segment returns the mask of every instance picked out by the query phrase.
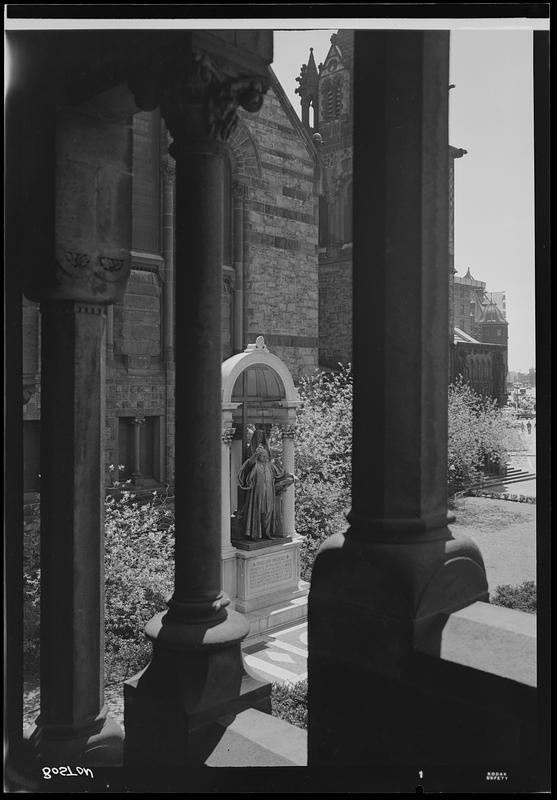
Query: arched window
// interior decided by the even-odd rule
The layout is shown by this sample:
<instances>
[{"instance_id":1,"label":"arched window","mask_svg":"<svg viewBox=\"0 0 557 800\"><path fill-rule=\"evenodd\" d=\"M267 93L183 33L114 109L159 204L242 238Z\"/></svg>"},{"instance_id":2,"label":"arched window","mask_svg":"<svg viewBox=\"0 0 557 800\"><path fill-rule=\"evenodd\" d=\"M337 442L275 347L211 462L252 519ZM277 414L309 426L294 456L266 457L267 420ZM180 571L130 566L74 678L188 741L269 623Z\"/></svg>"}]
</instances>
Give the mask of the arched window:
<instances>
[{"instance_id":1,"label":"arched window","mask_svg":"<svg viewBox=\"0 0 557 800\"><path fill-rule=\"evenodd\" d=\"M335 94L332 86L329 84L327 91L327 115L330 119L334 117L335 99Z\"/></svg>"},{"instance_id":2,"label":"arched window","mask_svg":"<svg viewBox=\"0 0 557 800\"><path fill-rule=\"evenodd\" d=\"M337 84L335 92L335 100L334 115L337 119L339 117L342 109L342 92L341 85Z\"/></svg>"}]
</instances>

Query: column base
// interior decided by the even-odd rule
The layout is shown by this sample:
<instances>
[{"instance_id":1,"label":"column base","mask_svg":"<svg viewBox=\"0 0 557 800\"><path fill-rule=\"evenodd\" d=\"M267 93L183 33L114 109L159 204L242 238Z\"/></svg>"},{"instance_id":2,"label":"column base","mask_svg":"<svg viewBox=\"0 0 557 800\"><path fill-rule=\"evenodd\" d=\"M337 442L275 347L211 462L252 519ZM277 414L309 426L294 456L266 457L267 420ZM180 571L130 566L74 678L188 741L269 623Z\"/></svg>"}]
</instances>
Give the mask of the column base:
<instances>
[{"instance_id":1,"label":"column base","mask_svg":"<svg viewBox=\"0 0 557 800\"><path fill-rule=\"evenodd\" d=\"M70 764L85 767L118 767L123 765L123 755L124 733L120 725L109 716L101 715L92 724L80 729L71 731L68 726L42 725L39 716L38 724L28 732L28 742L35 764L51 766Z\"/></svg>"},{"instance_id":2,"label":"column base","mask_svg":"<svg viewBox=\"0 0 557 800\"><path fill-rule=\"evenodd\" d=\"M366 541L362 535L332 535L321 547L314 564L308 606L309 651L308 670L311 692L308 737L310 766L354 766L433 763L438 756L444 739L451 744L460 724L457 713L443 715L439 699L412 681L417 651L430 653L438 664L443 626L451 613L489 596L482 555L470 539L453 536L447 527L421 533L399 530L381 538L371 530ZM435 710L443 724L436 726L430 721ZM460 742L466 738L459 728Z\"/></svg>"},{"instance_id":3,"label":"column base","mask_svg":"<svg viewBox=\"0 0 557 800\"><path fill-rule=\"evenodd\" d=\"M124 683L124 705L126 736L125 747L125 767L132 772L162 768L200 767L207 762L225 732L218 720L224 717L232 718L250 707L270 714L270 684L255 679L245 670L240 643L248 632L248 626L239 613L228 611L227 619L215 626L184 624L180 626L174 624L165 631L163 617L151 626L151 631L158 629L152 660L148 667Z\"/></svg>"}]
</instances>

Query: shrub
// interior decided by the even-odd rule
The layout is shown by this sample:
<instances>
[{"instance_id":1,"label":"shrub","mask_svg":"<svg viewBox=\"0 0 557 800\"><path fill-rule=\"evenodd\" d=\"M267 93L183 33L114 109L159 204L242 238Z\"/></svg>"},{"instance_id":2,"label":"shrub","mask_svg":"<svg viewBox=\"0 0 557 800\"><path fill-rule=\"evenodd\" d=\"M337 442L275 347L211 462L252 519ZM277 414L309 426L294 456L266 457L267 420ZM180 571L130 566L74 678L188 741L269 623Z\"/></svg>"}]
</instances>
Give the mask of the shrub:
<instances>
[{"instance_id":1,"label":"shrub","mask_svg":"<svg viewBox=\"0 0 557 800\"><path fill-rule=\"evenodd\" d=\"M316 371L313 375L302 379L299 386L299 393L302 404L297 414L296 466L295 470L299 480L296 486L296 531L304 537L300 553L302 578L309 580L315 555L322 541L333 533L346 529L345 513L350 506L351 486L352 416L352 379L351 366L339 364L339 370L335 372Z\"/></svg>"},{"instance_id":2,"label":"shrub","mask_svg":"<svg viewBox=\"0 0 557 800\"><path fill-rule=\"evenodd\" d=\"M105 505L105 670L108 683L120 681L142 668L150 658L151 646L144 636L143 629L147 621L156 613L166 608L166 603L172 592L174 565L173 551L174 543L174 514L172 504L166 496L161 499L155 492L150 497L140 498L128 492L108 498Z\"/></svg>"},{"instance_id":3,"label":"shrub","mask_svg":"<svg viewBox=\"0 0 557 800\"><path fill-rule=\"evenodd\" d=\"M494 594L490 599L491 603L509 608L515 609L530 613L536 613L537 608L536 585L534 581L526 581L518 585L512 585L506 584L497 586Z\"/></svg>"},{"instance_id":4,"label":"shrub","mask_svg":"<svg viewBox=\"0 0 557 800\"><path fill-rule=\"evenodd\" d=\"M173 587L174 514L172 501L166 496L161 497L154 493L144 498L125 490L107 497L105 507L105 673L107 684L119 682L143 667L150 658L151 646L144 636L143 629L147 621L158 611L164 610ZM24 573L24 646L25 668L27 672L35 672L39 664L40 599L39 510L37 506L25 522Z\"/></svg>"},{"instance_id":5,"label":"shrub","mask_svg":"<svg viewBox=\"0 0 557 800\"><path fill-rule=\"evenodd\" d=\"M24 629L23 646L24 669L25 673L35 673L39 668L40 616L40 521L39 504L26 507L24 521L23 589L24 600L23 615L23 625Z\"/></svg>"},{"instance_id":6,"label":"shrub","mask_svg":"<svg viewBox=\"0 0 557 800\"><path fill-rule=\"evenodd\" d=\"M272 715L298 727L307 729L307 697L308 685L307 680L303 680L294 684L287 683L283 684L277 683L272 684L271 703Z\"/></svg>"}]
</instances>

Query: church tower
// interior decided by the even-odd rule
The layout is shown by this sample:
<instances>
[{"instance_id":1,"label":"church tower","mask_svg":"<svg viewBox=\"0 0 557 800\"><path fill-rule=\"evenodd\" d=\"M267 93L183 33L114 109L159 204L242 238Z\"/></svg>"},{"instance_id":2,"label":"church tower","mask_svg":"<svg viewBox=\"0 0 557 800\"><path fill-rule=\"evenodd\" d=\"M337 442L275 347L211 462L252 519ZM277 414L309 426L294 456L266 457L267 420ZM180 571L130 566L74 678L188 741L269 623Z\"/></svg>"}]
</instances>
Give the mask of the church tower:
<instances>
[{"instance_id":1,"label":"church tower","mask_svg":"<svg viewBox=\"0 0 557 800\"><path fill-rule=\"evenodd\" d=\"M483 307L481 316L477 324L480 342L507 346L508 342L508 323L503 316L502 312L491 297Z\"/></svg>"},{"instance_id":2,"label":"church tower","mask_svg":"<svg viewBox=\"0 0 557 800\"><path fill-rule=\"evenodd\" d=\"M307 64L302 67L297 92L301 98L303 124L308 128L318 146L321 175L319 206L319 363L322 367L338 368L338 362L345 363L352 361L352 187L353 165L352 130L353 124L352 83L354 36L352 31L340 31L331 36L331 44L324 62L316 69L312 49ZM309 106L313 106L313 127L309 120Z\"/></svg>"},{"instance_id":3,"label":"church tower","mask_svg":"<svg viewBox=\"0 0 557 800\"><path fill-rule=\"evenodd\" d=\"M296 80L300 85L294 92L299 94L301 99L302 117L301 115L303 125L311 132L318 130L319 109L318 98L318 73L313 54L313 48L310 48L310 54L307 65L302 65L300 75ZM313 119L310 119L310 108L313 112Z\"/></svg>"}]
</instances>

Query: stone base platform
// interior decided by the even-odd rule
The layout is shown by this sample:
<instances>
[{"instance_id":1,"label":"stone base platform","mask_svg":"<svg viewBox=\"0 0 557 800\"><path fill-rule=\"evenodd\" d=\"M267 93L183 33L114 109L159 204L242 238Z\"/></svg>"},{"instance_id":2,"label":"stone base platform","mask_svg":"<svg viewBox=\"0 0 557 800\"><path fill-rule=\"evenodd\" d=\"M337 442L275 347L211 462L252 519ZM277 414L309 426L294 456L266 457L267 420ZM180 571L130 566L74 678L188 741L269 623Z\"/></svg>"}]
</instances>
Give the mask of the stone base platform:
<instances>
[{"instance_id":1,"label":"stone base platform","mask_svg":"<svg viewBox=\"0 0 557 800\"><path fill-rule=\"evenodd\" d=\"M250 626L250 631L243 643L244 645L248 642L252 645L259 638L279 630L284 627L304 623L307 619L307 600L309 589L309 582L299 581L297 590L290 598L244 614Z\"/></svg>"},{"instance_id":2,"label":"stone base platform","mask_svg":"<svg viewBox=\"0 0 557 800\"><path fill-rule=\"evenodd\" d=\"M307 765L307 731L294 726L282 720L254 709L249 709L240 713L230 722L224 718L221 722L224 735L206 761L206 767L299 767Z\"/></svg>"}]
</instances>

